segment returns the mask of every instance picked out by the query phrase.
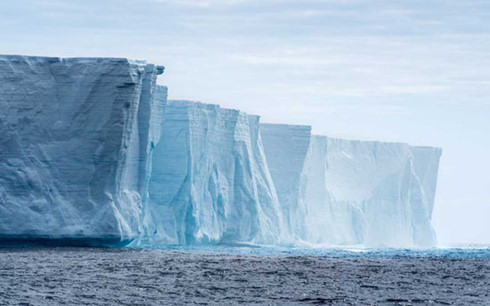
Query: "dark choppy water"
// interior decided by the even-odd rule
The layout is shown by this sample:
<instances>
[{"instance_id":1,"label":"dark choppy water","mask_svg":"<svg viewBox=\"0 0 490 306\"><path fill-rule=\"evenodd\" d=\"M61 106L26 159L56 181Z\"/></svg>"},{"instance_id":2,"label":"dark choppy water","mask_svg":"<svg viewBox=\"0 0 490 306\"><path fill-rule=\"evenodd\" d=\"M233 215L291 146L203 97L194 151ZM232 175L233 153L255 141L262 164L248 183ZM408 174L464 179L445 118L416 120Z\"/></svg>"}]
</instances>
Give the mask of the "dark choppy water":
<instances>
[{"instance_id":1,"label":"dark choppy water","mask_svg":"<svg viewBox=\"0 0 490 306\"><path fill-rule=\"evenodd\" d=\"M85 248L0 248L0 305L138 305L213 304L223 305L246 304L265 304L280 305L299 304L356 305L490 305L490 249L443 249L424 251L394 250L362 250L290 249L222 246L208 248L172 250L101 249Z\"/></svg>"}]
</instances>

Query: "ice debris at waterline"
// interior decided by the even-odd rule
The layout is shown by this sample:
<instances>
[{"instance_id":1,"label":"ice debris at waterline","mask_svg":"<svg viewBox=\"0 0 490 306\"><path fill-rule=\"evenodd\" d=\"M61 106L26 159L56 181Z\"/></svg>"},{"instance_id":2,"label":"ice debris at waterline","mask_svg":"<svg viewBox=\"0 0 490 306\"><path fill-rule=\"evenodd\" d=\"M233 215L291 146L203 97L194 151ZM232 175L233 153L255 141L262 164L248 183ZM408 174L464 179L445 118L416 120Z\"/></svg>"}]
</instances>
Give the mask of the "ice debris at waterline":
<instances>
[{"instance_id":1,"label":"ice debris at waterline","mask_svg":"<svg viewBox=\"0 0 490 306\"><path fill-rule=\"evenodd\" d=\"M116 246L129 243L133 246L158 247L169 245L249 243L275 245L307 244L400 247L429 247L435 245L436 239L430 222L435 195L440 148L412 147L407 144L344 140L312 135L308 126L261 124L258 116L203 103L186 101L167 101L167 88L155 85L157 77L165 68L142 61L114 58L55 58L0 55L0 241L42 241Z\"/></svg>"}]
</instances>

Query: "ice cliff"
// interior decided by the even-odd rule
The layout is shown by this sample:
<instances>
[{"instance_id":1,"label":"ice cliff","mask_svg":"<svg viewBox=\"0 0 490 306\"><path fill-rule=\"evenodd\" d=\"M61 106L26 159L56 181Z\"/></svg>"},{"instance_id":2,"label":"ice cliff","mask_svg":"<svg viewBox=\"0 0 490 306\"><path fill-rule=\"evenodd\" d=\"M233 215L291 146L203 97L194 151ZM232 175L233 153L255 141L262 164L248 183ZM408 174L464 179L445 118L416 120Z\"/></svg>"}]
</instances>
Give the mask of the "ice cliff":
<instances>
[{"instance_id":1,"label":"ice cliff","mask_svg":"<svg viewBox=\"0 0 490 306\"><path fill-rule=\"evenodd\" d=\"M157 244L232 243L243 242L266 243L275 243L283 238L282 218L277 197L267 166L259 132L259 118L236 110L224 109L218 106L186 101L169 101L166 110L166 118L162 127L161 141L154 147L152 174L150 178L146 213L147 237L146 243Z\"/></svg>"},{"instance_id":2,"label":"ice cliff","mask_svg":"<svg viewBox=\"0 0 490 306\"><path fill-rule=\"evenodd\" d=\"M155 247L171 244L212 244L223 243L356 245L400 247L433 246L436 240L430 221L434 203L440 148L413 147L406 144L345 140L313 135L309 126L261 124L258 116L199 102L167 101L167 88L156 85L157 75L163 73L163 67L141 61L113 58L55 58L0 55L0 240L68 240L86 244L120 245L130 242L132 246Z\"/></svg>"},{"instance_id":3,"label":"ice cliff","mask_svg":"<svg viewBox=\"0 0 490 306\"><path fill-rule=\"evenodd\" d=\"M140 212L142 208L141 192L144 188L149 148L148 139L152 109L163 110L163 101L154 101L152 97L157 75L163 72L163 68L142 62L124 59L96 58L60 58L9 56L0 56L0 236L10 238L86 239L92 241L126 241L137 237L141 227Z\"/></svg>"},{"instance_id":4,"label":"ice cliff","mask_svg":"<svg viewBox=\"0 0 490 306\"><path fill-rule=\"evenodd\" d=\"M430 222L434 200L438 166L441 150L437 148L423 147L412 147L406 144L336 139L324 136L310 136L309 127L263 124L261 128L266 156L269 163L275 186L280 193L281 206L284 215L295 221L288 224L296 240L312 244L335 245L361 245L375 247L429 247L435 245L436 239ZM309 143L307 154L304 150Z\"/></svg>"}]
</instances>

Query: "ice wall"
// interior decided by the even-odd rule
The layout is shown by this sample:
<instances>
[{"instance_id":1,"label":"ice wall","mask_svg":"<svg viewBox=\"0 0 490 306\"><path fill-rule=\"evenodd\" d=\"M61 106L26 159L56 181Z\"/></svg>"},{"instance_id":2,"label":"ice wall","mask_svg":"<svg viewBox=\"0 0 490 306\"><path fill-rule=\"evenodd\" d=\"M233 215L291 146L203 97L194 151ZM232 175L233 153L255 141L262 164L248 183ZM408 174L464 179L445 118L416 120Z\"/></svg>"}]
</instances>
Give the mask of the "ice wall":
<instances>
[{"instance_id":1,"label":"ice wall","mask_svg":"<svg viewBox=\"0 0 490 306\"><path fill-rule=\"evenodd\" d=\"M149 119L157 102L152 99L157 74L163 73L163 68L140 61L111 58L60 58L9 56L1 55L0 63L0 237L27 239L45 238L54 239L88 239L92 241L126 241L138 236L141 226L141 194L144 184L149 147L148 142Z\"/></svg>"},{"instance_id":2,"label":"ice wall","mask_svg":"<svg viewBox=\"0 0 490 306\"><path fill-rule=\"evenodd\" d=\"M321 136L310 136L308 127L280 125L262 125L262 133L266 155L284 215L297 224L290 228L298 242L329 245L360 245L372 247L427 247L435 245L436 239L430 222L436 187L438 166L441 150L437 148L423 147L412 147L407 144L344 140ZM308 154L303 153L305 143L309 143ZM305 157L303 164L299 161L301 156ZM301 164L301 175L297 174Z\"/></svg>"},{"instance_id":3,"label":"ice wall","mask_svg":"<svg viewBox=\"0 0 490 306\"><path fill-rule=\"evenodd\" d=\"M266 163L259 131L259 118L236 110L224 109L219 106L185 101L169 101L166 110L161 139L154 149L152 170L145 216L147 237L143 239L145 243L153 245L172 244L225 243L253 242L258 243L276 243L281 240L284 232L278 201Z\"/></svg>"}]
</instances>

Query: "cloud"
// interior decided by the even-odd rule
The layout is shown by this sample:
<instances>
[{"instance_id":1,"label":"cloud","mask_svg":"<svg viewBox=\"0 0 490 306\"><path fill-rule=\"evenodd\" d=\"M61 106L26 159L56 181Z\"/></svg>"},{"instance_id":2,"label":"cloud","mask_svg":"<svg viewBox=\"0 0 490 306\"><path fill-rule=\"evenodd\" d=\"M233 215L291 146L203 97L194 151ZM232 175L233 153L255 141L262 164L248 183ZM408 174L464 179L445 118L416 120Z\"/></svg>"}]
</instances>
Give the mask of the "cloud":
<instances>
[{"instance_id":1,"label":"cloud","mask_svg":"<svg viewBox=\"0 0 490 306\"><path fill-rule=\"evenodd\" d=\"M190 7L207 8L219 6L231 6L239 4L246 3L248 0L152 0L153 2L172 5L179 6Z\"/></svg>"}]
</instances>

